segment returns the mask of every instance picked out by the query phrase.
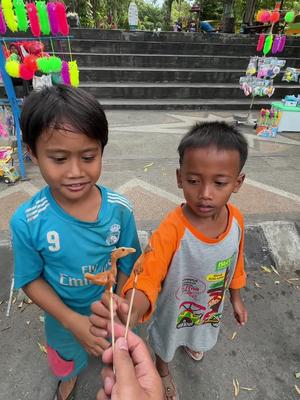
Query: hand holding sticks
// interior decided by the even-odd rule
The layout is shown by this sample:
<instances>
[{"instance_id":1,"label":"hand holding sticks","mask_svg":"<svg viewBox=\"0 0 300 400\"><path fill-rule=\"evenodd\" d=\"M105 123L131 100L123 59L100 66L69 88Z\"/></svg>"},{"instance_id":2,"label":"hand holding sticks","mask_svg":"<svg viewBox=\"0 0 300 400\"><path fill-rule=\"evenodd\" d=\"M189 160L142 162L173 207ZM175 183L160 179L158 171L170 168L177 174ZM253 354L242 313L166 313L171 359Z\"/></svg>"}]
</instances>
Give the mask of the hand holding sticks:
<instances>
[{"instance_id":1,"label":"hand holding sticks","mask_svg":"<svg viewBox=\"0 0 300 400\"><path fill-rule=\"evenodd\" d=\"M139 275L143 272L143 269L142 264L145 256L148 252L152 251L151 245L147 245L144 251L141 255L136 261L134 265L133 269L135 276L134 280L132 293L129 306L129 310L127 318L125 333L125 339L127 339L128 332L130 323L133 305L134 298Z\"/></svg>"},{"instance_id":2,"label":"hand holding sticks","mask_svg":"<svg viewBox=\"0 0 300 400\"><path fill-rule=\"evenodd\" d=\"M111 269L101 273L95 274L86 273L85 278L97 285L103 286L104 285L106 286L106 290L109 294L110 300L110 314L112 330L112 346L114 351L114 329L113 306L113 287L116 283L117 269L117 260L126 256L131 253L133 253L136 251L134 248L120 247L112 251L111 256Z\"/></svg>"}]
</instances>

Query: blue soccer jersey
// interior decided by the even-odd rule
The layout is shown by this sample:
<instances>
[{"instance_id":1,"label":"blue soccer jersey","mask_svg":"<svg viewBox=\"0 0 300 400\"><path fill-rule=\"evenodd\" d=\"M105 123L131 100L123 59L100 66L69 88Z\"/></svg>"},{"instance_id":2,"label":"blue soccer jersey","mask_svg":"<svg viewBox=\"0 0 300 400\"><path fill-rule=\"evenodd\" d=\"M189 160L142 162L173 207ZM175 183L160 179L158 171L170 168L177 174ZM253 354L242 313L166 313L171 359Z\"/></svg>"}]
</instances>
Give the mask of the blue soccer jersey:
<instances>
[{"instance_id":1,"label":"blue soccer jersey","mask_svg":"<svg viewBox=\"0 0 300 400\"><path fill-rule=\"evenodd\" d=\"M51 286L66 305L78 311L89 308L92 302L101 298L105 287L93 285L83 276L87 272L94 274L110 269L110 259L111 253L114 248L123 246L136 248L137 252L118 260L118 270L129 276L135 261L140 254L140 249L135 222L130 203L122 196L100 185L102 202L97 221L93 222L87 222L81 221L67 214L58 204L53 197L49 187L44 188L28 201L18 208L11 220L11 226L15 268L14 275L16 288L20 288L41 276Z\"/></svg>"}]
</instances>

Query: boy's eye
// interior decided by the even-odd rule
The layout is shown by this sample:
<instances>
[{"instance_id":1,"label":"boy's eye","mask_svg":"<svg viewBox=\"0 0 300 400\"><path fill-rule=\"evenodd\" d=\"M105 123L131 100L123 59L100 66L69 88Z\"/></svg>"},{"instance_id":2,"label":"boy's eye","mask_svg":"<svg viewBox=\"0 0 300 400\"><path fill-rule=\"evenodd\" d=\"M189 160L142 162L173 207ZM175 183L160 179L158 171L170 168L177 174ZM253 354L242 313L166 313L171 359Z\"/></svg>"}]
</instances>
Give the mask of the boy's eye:
<instances>
[{"instance_id":1,"label":"boy's eye","mask_svg":"<svg viewBox=\"0 0 300 400\"><path fill-rule=\"evenodd\" d=\"M195 185L200 183L201 182L195 179L189 179L186 181L190 184Z\"/></svg>"},{"instance_id":2,"label":"boy's eye","mask_svg":"<svg viewBox=\"0 0 300 400\"><path fill-rule=\"evenodd\" d=\"M83 160L88 162L89 161L93 161L95 158L95 156L83 156L82 158Z\"/></svg>"},{"instance_id":3,"label":"boy's eye","mask_svg":"<svg viewBox=\"0 0 300 400\"><path fill-rule=\"evenodd\" d=\"M227 185L227 182L222 182L218 181L214 183L216 184L216 185L220 187Z\"/></svg>"},{"instance_id":4,"label":"boy's eye","mask_svg":"<svg viewBox=\"0 0 300 400\"><path fill-rule=\"evenodd\" d=\"M57 163L61 163L65 161L66 161L66 157L51 157L52 159L53 160Z\"/></svg>"}]
</instances>

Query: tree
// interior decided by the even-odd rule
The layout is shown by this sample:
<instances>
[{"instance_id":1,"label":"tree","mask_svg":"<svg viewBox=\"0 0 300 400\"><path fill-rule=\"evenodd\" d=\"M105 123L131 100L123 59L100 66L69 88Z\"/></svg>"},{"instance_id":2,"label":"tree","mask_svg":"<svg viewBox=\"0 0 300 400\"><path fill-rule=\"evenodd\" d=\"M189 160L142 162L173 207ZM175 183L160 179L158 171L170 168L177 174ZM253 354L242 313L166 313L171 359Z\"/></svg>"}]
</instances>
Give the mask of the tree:
<instances>
[{"instance_id":1,"label":"tree","mask_svg":"<svg viewBox=\"0 0 300 400\"><path fill-rule=\"evenodd\" d=\"M174 0L165 0L163 5L164 21L165 25L165 29L168 30L171 28L171 17L172 7Z\"/></svg>"}]
</instances>

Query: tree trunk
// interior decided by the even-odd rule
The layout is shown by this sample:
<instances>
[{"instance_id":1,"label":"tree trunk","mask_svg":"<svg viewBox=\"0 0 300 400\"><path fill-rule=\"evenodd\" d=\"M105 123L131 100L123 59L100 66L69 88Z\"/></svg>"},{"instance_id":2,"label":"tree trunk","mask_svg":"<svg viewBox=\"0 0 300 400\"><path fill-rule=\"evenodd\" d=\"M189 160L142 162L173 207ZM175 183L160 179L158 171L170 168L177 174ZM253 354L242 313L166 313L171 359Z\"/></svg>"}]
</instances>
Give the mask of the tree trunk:
<instances>
[{"instance_id":1,"label":"tree trunk","mask_svg":"<svg viewBox=\"0 0 300 400\"><path fill-rule=\"evenodd\" d=\"M234 33L235 31L235 27L234 8L234 0L223 0L223 32L228 33Z\"/></svg>"},{"instance_id":2,"label":"tree trunk","mask_svg":"<svg viewBox=\"0 0 300 400\"><path fill-rule=\"evenodd\" d=\"M253 23L254 15L255 13L257 0L247 0L245 11L243 19L243 23L248 25L252 25Z\"/></svg>"},{"instance_id":3,"label":"tree trunk","mask_svg":"<svg viewBox=\"0 0 300 400\"><path fill-rule=\"evenodd\" d=\"M170 29L171 23L171 17L172 5L174 0L165 0L164 5L165 11L165 15L164 19L165 21L166 29Z\"/></svg>"}]
</instances>

